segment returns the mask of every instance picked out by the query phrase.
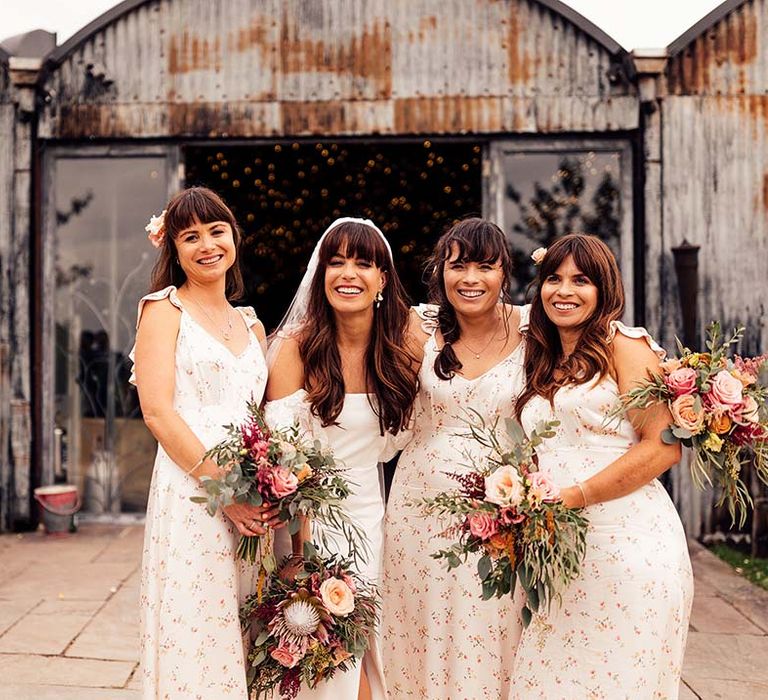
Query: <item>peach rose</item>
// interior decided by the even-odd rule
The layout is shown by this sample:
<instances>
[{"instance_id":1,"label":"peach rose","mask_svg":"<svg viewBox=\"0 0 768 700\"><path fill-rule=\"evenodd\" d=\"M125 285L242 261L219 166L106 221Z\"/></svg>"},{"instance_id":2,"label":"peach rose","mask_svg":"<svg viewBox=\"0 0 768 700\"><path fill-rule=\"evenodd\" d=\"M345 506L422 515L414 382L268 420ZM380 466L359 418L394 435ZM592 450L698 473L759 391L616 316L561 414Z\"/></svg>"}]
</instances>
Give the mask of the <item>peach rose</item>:
<instances>
[{"instance_id":1,"label":"peach rose","mask_svg":"<svg viewBox=\"0 0 768 700\"><path fill-rule=\"evenodd\" d=\"M299 483L303 482L307 478L311 477L313 473L312 468L307 463L303 463L296 474L297 479Z\"/></svg>"},{"instance_id":2,"label":"peach rose","mask_svg":"<svg viewBox=\"0 0 768 700\"><path fill-rule=\"evenodd\" d=\"M664 373L670 373L682 367L682 363L679 359L675 358L672 358L665 360L660 363L660 368Z\"/></svg>"},{"instance_id":3,"label":"peach rose","mask_svg":"<svg viewBox=\"0 0 768 700\"><path fill-rule=\"evenodd\" d=\"M555 485L550 476L545 473L536 471L529 475L530 486L528 496L532 504L538 504L544 502L553 502L559 500L560 494L559 488Z\"/></svg>"},{"instance_id":4,"label":"peach rose","mask_svg":"<svg viewBox=\"0 0 768 700\"><path fill-rule=\"evenodd\" d=\"M284 642L282 642L279 646L272 650L270 656L283 666L287 668L293 668L297 664L301 657Z\"/></svg>"},{"instance_id":5,"label":"peach rose","mask_svg":"<svg viewBox=\"0 0 768 700\"><path fill-rule=\"evenodd\" d=\"M536 266L540 266L544 259L548 251L547 247L540 247L533 251L533 252L530 256Z\"/></svg>"},{"instance_id":6,"label":"peach rose","mask_svg":"<svg viewBox=\"0 0 768 700\"><path fill-rule=\"evenodd\" d=\"M672 402L671 411L675 424L680 427L687 430L694 435L700 433L704 426L704 412L701 410L697 411L694 404L696 399L693 395L687 394L678 397Z\"/></svg>"},{"instance_id":7,"label":"peach rose","mask_svg":"<svg viewBox=\"0 0 768 700\"><path fill-rule=\"evenodd\" d=\"M521 477L513 466L509 465L504 465L485 478L486 498L487 501L503 507L513 506L517 506L521 503L524 496L524 489Z\"/></svg>"},{"instance_id":8,"label":"peach rose","mask_svg":"<svg viewBox=\"0 0 768 700\"><path fill-rule=\"evenodd\" d=\"M696 390L696 384L697 374L695 370L686 367L682 367L671 372L665 378L665 383L675 397L688 394L693 394Z\"/></svg>"},{"instance_id":9,"label":"peach rose","mask_svg":"<svg viewBox=\"0 0 768 700\"><path fill-rule=\"evenodd\" d=\"M710 419L709 424L709 428L712 432L720 435L727 433L733 423L727 414L721 413L723 414L717 414Z\"/></svg>"},{"instance_id":10,"label":"peach rose","mask_svg":"<svg viewBox=\"0 0 768 700\"><path fill-rule=\"evenodd\" d=\"M295 492L298 486L298 480L291 470L281 467L276 467L269 473L270 486L273 493L276 498L282 498Z\"/></svg>"},{"instance_id":11,"label":"peach rose","mask_svg":"<svg viewBox=\"0 0 768 700\"><path fill-rule=\"evenodd\" d=\"M320 596L326 609L332 614L340 617L344 617L351 613L355 607L354 596L349 586L342 580L337 578L332 577L323 581L320 587Z\"/></svg>"},{"instance_id":12,"label":"peach rose","mask_svg":"<svg viewBox=\"0 0 768 700\"><path fill-rule=\"evenodd\" d=\"M743 386L741 381L725 370L721 370L716 374L711 386L710 395L713 405L726 410L734 409L742 403L743 397Z\"/></svg>"},{"instance_id":13,"label":"peach rose","mask_svg":"<svg viewBox=\"0 0 768 700\"><path fill-rule=\"evenodd\" d=\"M498 528L497 521L489 514L481 512L475 512L470 515L468 519L470 532L474 536L486 541L497 532Z\"/></svg>"}]
</instances>

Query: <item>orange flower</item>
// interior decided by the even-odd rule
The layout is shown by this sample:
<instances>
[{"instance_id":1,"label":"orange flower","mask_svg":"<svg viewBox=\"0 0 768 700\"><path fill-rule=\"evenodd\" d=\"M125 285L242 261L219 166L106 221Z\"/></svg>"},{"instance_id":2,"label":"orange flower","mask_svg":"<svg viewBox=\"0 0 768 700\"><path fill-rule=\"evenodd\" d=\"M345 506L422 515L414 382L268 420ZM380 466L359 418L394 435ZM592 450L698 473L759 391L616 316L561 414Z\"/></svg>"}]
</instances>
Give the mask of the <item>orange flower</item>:
<instances>
[{"instance_id":1,"label":"orange flower","mask_svg":"<svg viewBox=\"0 0 768 700\"><path fill-rule=\"evenodd\" d=\"M716 413L709 421L709 429L713 432L719 435L727 433L731 426L732 422L728 415L724 414L717 415Z\"/></svg>"}]
</instances>

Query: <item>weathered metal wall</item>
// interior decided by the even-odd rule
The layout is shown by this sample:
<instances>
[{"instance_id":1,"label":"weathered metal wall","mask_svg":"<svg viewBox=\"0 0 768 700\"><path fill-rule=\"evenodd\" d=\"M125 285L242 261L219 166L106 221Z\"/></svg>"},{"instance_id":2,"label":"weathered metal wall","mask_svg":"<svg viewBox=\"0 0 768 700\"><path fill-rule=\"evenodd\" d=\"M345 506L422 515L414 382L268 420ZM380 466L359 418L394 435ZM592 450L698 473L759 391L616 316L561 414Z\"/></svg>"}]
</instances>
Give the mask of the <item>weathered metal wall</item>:
<instances>
[{"instance_id":1,"label":"weathered metal wall","mask_svg":"<svg viewBox=\"0 0 768 700\"><path fill-rule=\"evenodd\" d=\"M9 82L7 56L0 55L0 531L9 526L10 492L12 488L10 442L10 410L11 398L10 365L10 341L11 331L9 319L10 305L9 260L11 247L13 180L13 153L14 109L9 96Z\"/></svg>"},{"instance_id":2,"label":"weathered metal wall","mask_svg":"<svg viewBox=\"0 0 768 700\"><path fill-rule=\"evenodd\" d=\"M279 135L601 131L637 128L637 100L621 72L626 69L620 53L554 10L558 3L527 0L158 0L142 3L54 54L44 86L50 97L41 117L40 134L42 138L199 136L206 137L270 137Z\"/></svg>"},{"instance_id":3,"label":"weathered metal wall","mask_svg":"<svg viewBox=\"0 0 768 700\"><path fill-rule=\"evenodd\" d=\"M661 282L657 287L651 277L649 296L660 295L660 299L649 298L648 306L660 315L655 319L662 331L661 338L669 345L676 328L680 328L676 281L670 250L685 239L702 247L699 254L700 293L699 316L704 327L711 319L720 319L727 327L742 322L747 328L744 351L768 351L768 79L768 1L756 0L734 5L731 12L698 35L669 59L667 69L668 96L662 100L662 173L663 249L657 261L649 261L648 270L658 272Z\"/></svg>"}]
</instances>

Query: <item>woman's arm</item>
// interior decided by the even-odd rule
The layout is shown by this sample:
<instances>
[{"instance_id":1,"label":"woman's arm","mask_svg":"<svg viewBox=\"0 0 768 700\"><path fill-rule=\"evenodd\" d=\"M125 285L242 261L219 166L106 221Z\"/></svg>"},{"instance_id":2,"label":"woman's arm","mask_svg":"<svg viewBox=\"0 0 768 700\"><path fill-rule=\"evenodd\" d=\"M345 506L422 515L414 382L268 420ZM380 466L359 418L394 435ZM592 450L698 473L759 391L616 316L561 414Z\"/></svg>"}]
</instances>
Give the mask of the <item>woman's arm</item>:
<instances>
[{"instance_id":1,"label":"woman's arm","mask_svg":"<svg viewBox=\"0 0 768 700\"><path fill-rule=\"evenodd\" d=\"M137 332L135 356L136 383L145 424L173 462L198 479L203 476L219 477L219 468L213 460L200 461L207 449L173 407L173 399L175 384L175 351L180 322L180 311L166 299L145 304ZM244 535L261 535L266 531L256 523L251 527L253 520L268 521L271 526L278 526L277 513L264 508L255 508L250 506L232 505L224 509L227 515Z\"/></svg>"},{"instance_id":2,"label":"woman's arm","mask_svg":"<svg viewBox=\"0 0 768 700\"><path fill-rule=\"evenodd\" d=\"M668 445L662 441L661 434L673 420L665 405L655 404L642 410L630 412L628 416L639 436L639 441L623 455L596 474L581 483L581 488L573 486L562 489L561 493L565 506L580 507L586 504L592 504L619 498L629 494L649 483L679 461L681 456L680 444ZM648 372L658 371L660 360L643 339L631 338L617 334L612 344L614 364L619 391L623 394L648 378Z\"/></svg>"}]
</instances>

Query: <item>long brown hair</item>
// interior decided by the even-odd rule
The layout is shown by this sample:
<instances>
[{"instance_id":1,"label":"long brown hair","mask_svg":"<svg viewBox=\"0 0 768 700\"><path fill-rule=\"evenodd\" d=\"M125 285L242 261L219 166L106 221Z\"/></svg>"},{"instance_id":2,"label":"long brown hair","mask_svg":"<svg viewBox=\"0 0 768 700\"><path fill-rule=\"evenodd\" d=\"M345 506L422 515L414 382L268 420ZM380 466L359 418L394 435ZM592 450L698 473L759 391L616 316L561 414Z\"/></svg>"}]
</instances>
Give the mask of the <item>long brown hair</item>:
<instances>
[{"instance_id":1,"label":"long brown hair","mask_svg":"<svg viewBox=\"0 0 768 700\"><path fill-rule=\"evenodd\" d=\"M395 433L407 427L418 388L415 361L407 351L406 337L409 315L407 297L395 270L385 242L367 225L354 222L345 222L333 228L325 237L319 251L318 266L310 286L306 319L299 338L299 350L305 372L305 385L313 413L327 426L335 423L344 405L345 389L334 314L325 294L325 272L330 259L338 253L368 261L387 275L387 282L380 306L374 309L374 317L370 340L365 357L366 382L376 399L371 405L378 417L382 435L385 430Z\"/></svg>"},{"instance_id":2,"label":"long brown hair","mask_svg":"<svg viewBox=\"0 0 768 700\"><path fill-rule=\"evenodd\" d=\"M454 224L438 241L433 254L426 265L430 273L428 283L428 291L429 301L438 306L438 323L444 343L435 360L434 371L439 378L445 380L451 379L462 367L452 346L460 338L460 328L455 310L448 300L445 290L444 277L444 264L452 255L452 246L456 246L459 260L463 262L488 263L500 263L503 275L501 294L501 302L512 304L513 269L509 245L503 231L495 224L482 218L467 218ZM504 320L506 325L508 319L505 313Z\"/></svg>"},{"instance_id":3,"label":"long brown hair","mask_svg":"<svg viewBox=\"0 0 768 700\"><path fill-rule=\"evenodd\" d=\"M610 322L622 318L625 304L624 290L618 265L609 247L595 236L577 233L572 233L559 238L550 246L539 267L537 276L532 285L536 292L531 304L530 318L525 347L525 366L526 386L516 403L516 413L519 418L526 403L535 395L542 396L552 403L556 392L560 387L571 384L583 384L596 376L603 377L612 369L608 338ZM597 306L593 314L583 325L577 346L564 365L559 366L563 375L556 380L555 373L563 352L558 329L545 313L540 291L543 283L571 255L576 266L597 288Z\"/></svg>"},{"instance_id":4,"label":"long brown hair","mask_svg":"<svg viewBox=\"0 0 768 700\"><path fill-rule=\"evenodd\" d=\"M233 300L241 299L244 295L245 288L239 265L239 252L241 233L234 216L232 212L218 194L205 187L190 187L176 194L167 205L164 219L165 235L151 275L151 291L155 292L172 285L179 287L186 282L187 277L178 261L175 241L179 233L191 227L198 221L204 225L219 221L227 222L231 227L237 256L232 266L227 270L225 292L228 299Z\"/></svg>"}]
</instances>

